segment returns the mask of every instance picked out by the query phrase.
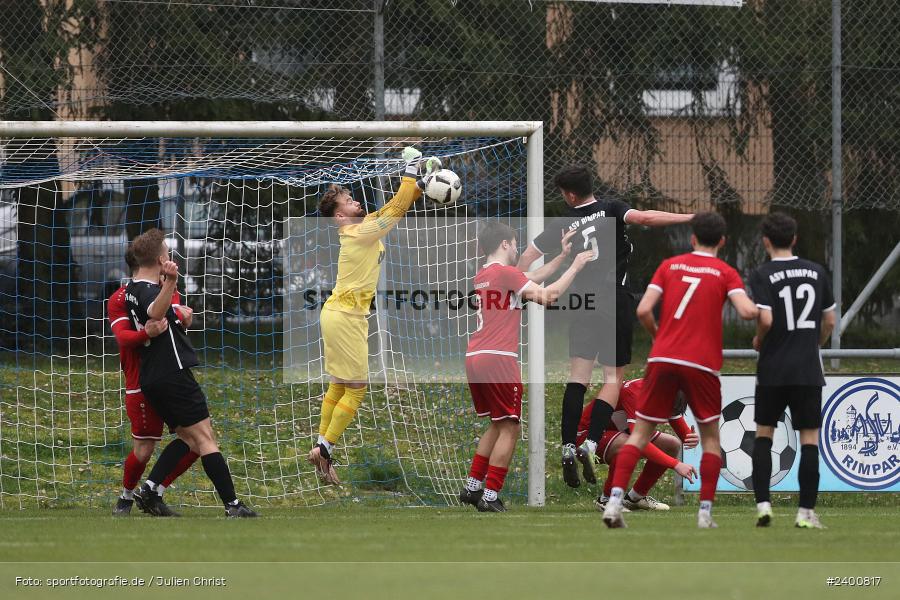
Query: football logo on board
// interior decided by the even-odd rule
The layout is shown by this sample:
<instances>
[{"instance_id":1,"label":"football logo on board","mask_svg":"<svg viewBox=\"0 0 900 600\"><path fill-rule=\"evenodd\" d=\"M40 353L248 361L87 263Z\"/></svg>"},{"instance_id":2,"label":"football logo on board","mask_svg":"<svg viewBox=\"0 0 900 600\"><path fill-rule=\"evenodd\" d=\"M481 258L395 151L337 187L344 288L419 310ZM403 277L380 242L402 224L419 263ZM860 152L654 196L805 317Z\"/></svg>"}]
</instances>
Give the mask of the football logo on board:
<instances>
[{"instance_id":1,"label":"football logo on board","mask_svg":"<svg viewBox=\"0 0 900 600\"><path fill-rule=\"evenodd\" d=\"M900 481L900 386L882 378L861 378L847 383L838 389L825 403L823 411L823 424L820 434L820 444L824 461L837 477L848 484L861 489L875 490L888 488Z\"/></svg>"},{"instance_id":2,"label":"football logo on board","mask_svg":"<svg viewBox=\"0 0 900 600\"><path fill-rule=\"evenodd\" d=\"M741 490L752 490L752 457L756 428L754 417L754 396L749 396L733 400L724 406L720 420L720 440L723 465L721 471L721 477ZM774 433L771 452L773 467L769 485L774 486L784 479L791 470L797 455L797 435L793 428L789 414L785 413L779 421Z\"/></svg>"}]
</instances>

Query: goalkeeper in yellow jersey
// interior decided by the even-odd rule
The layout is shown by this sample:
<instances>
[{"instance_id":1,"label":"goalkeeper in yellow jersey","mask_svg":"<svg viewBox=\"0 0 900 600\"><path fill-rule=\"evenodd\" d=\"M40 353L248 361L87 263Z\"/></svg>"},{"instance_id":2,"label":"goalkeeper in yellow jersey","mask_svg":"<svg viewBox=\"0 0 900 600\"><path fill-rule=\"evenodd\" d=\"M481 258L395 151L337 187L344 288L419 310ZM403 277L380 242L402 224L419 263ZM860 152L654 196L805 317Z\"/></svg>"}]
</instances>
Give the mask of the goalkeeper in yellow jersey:
<instances>
[{"instance_id":1,"label":"goalkeeper in yellow jersey","mask_svg":"<svg viewBox=\"0 0 900 600\"><path fill-rule=\"evenodd\" d=\"M339 480L334 470L331 455L334 446L355 415L365 396L368 379L368 316L375 293L385 249L382 240L421 195L423 184L419 179L422 154L416 148L406 147L402 155L406 165L397 194L375 213L366 215L363 206L341 186L331 186L319 201L318 211L321 216L331 218L339 228L340 249L336 284L332 294L322 308L320 322L324 351L325 370L331 375L331 381L323 399L318 441L309 454L309 462L316 466L317 474L327 483L338 484ZM434 157L425 160L425 174L440 169L440 161Z\"/></svg>"}]
</instances>

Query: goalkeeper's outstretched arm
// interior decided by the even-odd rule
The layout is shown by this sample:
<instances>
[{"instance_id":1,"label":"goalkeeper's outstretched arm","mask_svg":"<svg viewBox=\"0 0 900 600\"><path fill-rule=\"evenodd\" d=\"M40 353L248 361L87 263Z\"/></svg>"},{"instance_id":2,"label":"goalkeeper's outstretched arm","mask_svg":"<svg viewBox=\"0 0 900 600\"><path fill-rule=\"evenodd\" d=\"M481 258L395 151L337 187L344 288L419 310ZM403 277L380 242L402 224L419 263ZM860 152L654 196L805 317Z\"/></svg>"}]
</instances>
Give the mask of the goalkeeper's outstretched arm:
<instances>
[{"instance_id":1,"label":"goalkeeper's outstretched arm","mask_svg":"<svg viewBox=\"0 0 900 600\"><path fill-rule=\"evenodd\" d=\"M403 153L403 157L407 164L401 176L401 184L396 194L380 209L366 216L358 231L360 237L374 240L384 237L399 221L422 194L423 185L419 177L419 167L422 160L422 153L415 149L408 146ZM440 169L440 162L435 158L428 158L426 162L427 172Z\"/></svg>"}]
</instances>

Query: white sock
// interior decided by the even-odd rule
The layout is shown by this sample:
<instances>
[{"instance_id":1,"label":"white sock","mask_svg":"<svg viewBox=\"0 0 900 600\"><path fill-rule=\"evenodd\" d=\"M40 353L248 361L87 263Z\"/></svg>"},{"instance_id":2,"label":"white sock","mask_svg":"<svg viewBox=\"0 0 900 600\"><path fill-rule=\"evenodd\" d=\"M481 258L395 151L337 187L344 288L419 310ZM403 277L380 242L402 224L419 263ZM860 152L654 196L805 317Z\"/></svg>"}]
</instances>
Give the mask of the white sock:
<instances>
[{"instance_id":1,"label":"white sock","mask_svg":"<svg viewBox=\"0 0 900 600\"><path fill-rule=\"evenodd\" d=\"M465 485L466 489L472 492L476 492L482 489L483 485L482 481L476 479L472 477L467 477L466 483Z\"/></svg>"},{"instance_id":2,"label":"white sock","mask_svg":"<svg viewBox=\"0 0 900 600\"><path fill-rule=\"evenodd\" d=\"M486 502L492 501L497 499L498 494L495 490L485 489L484 493L483 498Z\"/></svg>"},{"instance_id":3,"label":"white sock","mask_svg":"<svg viewBox=\"0 0 900 600\"><path fill-rule=\"evenodd\" d=\"M324 436L322 435L318 435L316 445L323 444L327 441L326 440Z\"/></svg>"},{"instance_id":4,"label":"white sock","mask_svg":"<svg viewBox=\"0 0 900 600\"><path fill-rule=\"evenodd\" d=\"M133 489L123 488L123 490L121 496L120 496L122 499L129 500L133 499Z\"/></svg>"},{"instance_id":5,"label":"white sock","mask_svg":"<svg viewBox=\"0 0 900 600\"><path fill-rule=\"evenodd\" d=\"M643 500L644 496L639 494L632 489L627 493L627 498L632 502L639 502L642 498Z\"/></svg>"},{"instance_id":6,"label":"white sock","mask_svg":"<svg viewBox=\"0 0 900 600\"><path fill-rule=\"evenodd\" d=\"M157 484L152 481L148 479L145 483L151 490L155 490L157 486Z\"/></svg>"},{"instance_id":7,"label":"white sock","mask_svg":"<svg viewBox=\"0 0 900 600\"><path fill-rule=\"evenodd\" d=\"M810 513L812 512L811 509L804 508L800 507L801 508L798 508L797 518L800 519L804 519L808 518Z\"/></svg>"},{"instance_id":8,"label":"white sock","mask_svg":"<svg viewBox=\"0 0 900 600\"><path fill-rule=\"evenodd\" d=\"M623 498L624 492L623 488L619 487L613 487L610 496L610 500L617 502L621 502L622 498Z\"/></svg>"},{"instance_id":9,"label":"white sock","mask_svg":"<svg viewBox=\"0 0 900 600\"><path fill-rule=\"evenodd\" d=\"M581 446L586 449L591 454L596 454L597 446L597 442L593 441L587 438Z\"/></svg>"},{"instance_id":10,"label":"white sock","mask_svg":"<svg viewBox=\"0 0 900 600\"><path fill-rule=\"evenodd\" d=\"M710 513L712 508L712 501L701 501L700 504L700 511Z\"/></svg>"},{"instance_id":11,"label":"white sock","mask_svg":"<svg viewBox=\"0 0 900 600\"><path fill-rule=\"evenodd\" d=\"M769 510L771 510L771 503L769 502L759 502L758 504L757 502L757 507L758 511Z\"/></svg>"},{"instance_id":12,"label":"white sock","mask_svg":"<svg viewBox=\"0 0 900 600\"><path fill-rule=\"evenodd\" d=\"M165 485L159 484L156 488L156 492L161 498L163 495L165 490L167 489Z\"/></svg>"}]
</instances>

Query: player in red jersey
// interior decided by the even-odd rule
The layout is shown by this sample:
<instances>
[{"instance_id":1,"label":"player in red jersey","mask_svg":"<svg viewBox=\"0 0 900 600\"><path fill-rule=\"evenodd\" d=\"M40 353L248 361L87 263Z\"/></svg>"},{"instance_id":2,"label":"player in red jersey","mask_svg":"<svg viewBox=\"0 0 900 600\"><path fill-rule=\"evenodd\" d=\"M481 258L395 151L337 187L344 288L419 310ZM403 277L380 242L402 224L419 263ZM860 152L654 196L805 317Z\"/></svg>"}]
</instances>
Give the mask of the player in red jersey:
<instances>
[{"instance_id":1,"label":"player in red jersey","mask_svg":"<svg viewBox=\"0 0 900 600\"><path fill-rule=\"evenodd\" d=\"M676 457L681 446L695 448L700 439L685 422L683 415L687 405L683 394L679 394L678 401L668 421L678 437L657 431L650 438L642 453L647 460L641 473L631 489L623 498L624 508L634 510L670 510L669 506L649 496L649 491L668 468L672 469L692 482L696 472L693 466L679 461ZM609 473L602 492L595 502L595 508L604 511L612 486L612 475L618 453L624 444L636 420L636 410L643 385L643 379L633 379L625 382L620 392L617 410L612 414L607 428L598 444L596 458L609 466ZM595 399L584 408L578 428L579 445L587 437Z\"/></svg>"},{"instance_id":2,"label":"player in red jersey","mask_svg":"<svg viewBox=\"0 0 900 600\"><path fill-rule=\"evenodd\" d=\"M722 307L730 299L741 319L750 320L757 318L758 309L747 295L739 274L729 265L715 256L724 244L726 225L720 214L698 213L691 221L693 252L669 258L658 267L637 309L638 318L654 339L644 377L644 387L636 414L638 418L626 444L619 453L614 473L610 498L603 516L604 523L611 528L626 526L622 517L624 488L628 483L643 449L649 441L658 423L668 422L678 391L684 392L699 428L703 453L700 466L701 491L698 524L700 528L716 528L711 516L712 503L722 463L719 442L719 420L721 409L721 390L718 376L722 363ZM652 311L661 300L659 327Z\"/></svg>"},{"instance_id":3,"label":"player in red jersey","mask_svg":"<svg viewBox=\"0 0 900 600\"><path fill-rule=\"evenodd\" d=\"M489 220L478 233L478 248L487 261L474 278L475 298L478 304L476 332L469 339L465 361L467 377L476 413L481 417L491 417L491 423L480 439L465 486L459 496L460 502L472 504L481 512L504 512L506 508L498 495L502 488L520 431L521 404L523 388L518 357L520 337L522 300L529 300L545 305L552 304L571 284L575 276L594 255L590 250L577 255L570 266L557 281L545 288L539 284L559 268L571 249L570 239L576 232L569 232L562 238L563 251L554 259L533 272L524 272L515 266L518 256L515 231L509 225Z\"/></svg>"},{"instance_id":4,"label":"player in red jersey","mask_svg":"<svg viewBox=\"0 0 900 600\"><path fill-rule=\"evenodd\" d=\"M125 377L125 400L126 412L130 421L134 447L124 462L123 490L112 513L117 516L129 515L133 504L133 493L157 444L162 439L163 421L142 394L139 383L140 363L139 348L150 339L165 332L169 326L166 319L151 321L141 330L135 330L127 314L124 284L108 299L108 316L112 330L120 350L120 364ZM196 454L190 452L156 490L161 497L166 487L189 468L197 458ZM177 290L173 295L172 301L186 328L191 324L193 312L189 307L180 305L180 298ZM126 251L125 260L132 274L136 269L137 265L130 247ZM161 502L166 516L174 516L174 512Z\"/></svg>"}]
</instances>

